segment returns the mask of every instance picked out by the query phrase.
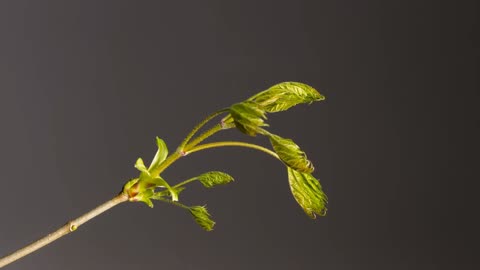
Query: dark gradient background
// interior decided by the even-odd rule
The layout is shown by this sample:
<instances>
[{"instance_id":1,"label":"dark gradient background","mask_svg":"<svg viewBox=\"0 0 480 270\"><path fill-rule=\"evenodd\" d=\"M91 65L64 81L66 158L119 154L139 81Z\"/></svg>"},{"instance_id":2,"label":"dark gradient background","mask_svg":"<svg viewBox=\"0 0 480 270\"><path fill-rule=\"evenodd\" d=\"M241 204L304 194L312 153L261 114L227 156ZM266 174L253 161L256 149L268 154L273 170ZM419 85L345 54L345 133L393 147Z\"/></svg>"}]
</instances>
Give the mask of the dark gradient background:
<instances>
[{"instance_id":1,"label":"dark gradient background","mask_svg":"<svg viewBox=\"0 0 480 270\"><path fill-rule=\"evenodd\" d=\"M207 151L181 160L165 172L165 178L174 183L209 170L224 170L237 178L234 184L208 191L196 185L182 195L187 204L207 204L218 224L213 232L204 232L181 210L158 202L153 210L141 204L123 204L82 227L78 231L6 268L11 269L422 269L478 269L478 191L472 184L478 181L478 88L479 56L477 4L473 1L347 1L0 1L0 255L4 255L40 237L116 194L126 180L138 174L132 165L138 156L149 160L155 152L155 135L164 138L172 151L191 128L208 113L241 100L276 83L290 80L308 83L327 96L327 101L269 116L272 131L295 140L308 154L330 200L328 216L310 221L291 197L284 167L274 159L255 151L231 148ZM248 138L233 130L216 138L238 138L266 144L265 138Z\"/></svg>"}]
</instances>

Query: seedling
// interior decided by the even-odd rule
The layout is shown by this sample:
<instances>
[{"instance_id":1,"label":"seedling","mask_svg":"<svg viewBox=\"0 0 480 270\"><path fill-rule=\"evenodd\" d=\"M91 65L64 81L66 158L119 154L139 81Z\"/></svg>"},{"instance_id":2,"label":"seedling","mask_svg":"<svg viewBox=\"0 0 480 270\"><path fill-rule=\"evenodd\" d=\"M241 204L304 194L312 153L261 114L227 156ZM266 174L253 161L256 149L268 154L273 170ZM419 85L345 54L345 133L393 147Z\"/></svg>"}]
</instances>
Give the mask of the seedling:
<instances>
[{"instance_id":1,"label":"seedling","mask_svg":"<svg viewBox=\"0 0 480 270\"><path fill-rule=\"evenodd\" d=\"M171 204L189 212L193 218L204 230L209 231L213 230L215 223L212 219L206 207L202 205L190 206L181 203L181 193L187 185L198 180L204 187L209 188L227 184L233 181L233 177L226 173L218 171L207 172L174 185L165 180L161 175L167 168L179 159L206 149L231 146L251 148L261 151L281 161L286 167L290 188L294 198L306 214L312 219L326 214L326 208L327 196L323 193L320 183L312 174L314 167L300 147L291 140L272 133L264 129L269 126L266 122L268 113L274 113L286 110L298 104L324 100L324 96L308 85L296 82L285 82L273 86L241 102L213 113L197 125L193 129L170 156L166 143L160 138L156 137L157 150L155 155L147 168L142 158L138 158L134 166L139 172L139 176L126 182L118 195L83 215L70 221L54 232L0 259L0 268L13 262L58 239L76 230L87 221L123 202L142 202L153 209L153 200ZM273 150L260 145L238 141L220 141L201 144L206 139L218 132L234 128L249 136L259 135L268 137ZM225 116L208 130L196 135L204 125L221 115Z\"/></svg>"}]
</instances>

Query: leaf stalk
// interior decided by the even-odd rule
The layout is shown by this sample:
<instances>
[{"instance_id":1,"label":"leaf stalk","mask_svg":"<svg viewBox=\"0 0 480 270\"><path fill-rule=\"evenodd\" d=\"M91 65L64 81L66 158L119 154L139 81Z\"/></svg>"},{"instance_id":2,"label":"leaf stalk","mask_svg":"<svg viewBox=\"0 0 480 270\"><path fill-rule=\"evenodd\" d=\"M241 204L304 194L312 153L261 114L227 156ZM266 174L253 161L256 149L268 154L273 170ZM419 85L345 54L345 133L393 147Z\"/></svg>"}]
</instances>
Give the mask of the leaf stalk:
<instances>
[{"instance_id":1,"label":"leaf stalk","mask_svg":"<svg viewBox=\"0 0 480 270\"><path fill-rule=\"evenodd\" d=\"M274 152L262 146L250 143L235 141L224 141L220 142L216 142L199 145L189 150L186 154L190 154L199 151L212 148L224 147L229 146L233 146L250 148L258 150L270 155L280 160L279 156Z\"/></svg>"}]
</instances>

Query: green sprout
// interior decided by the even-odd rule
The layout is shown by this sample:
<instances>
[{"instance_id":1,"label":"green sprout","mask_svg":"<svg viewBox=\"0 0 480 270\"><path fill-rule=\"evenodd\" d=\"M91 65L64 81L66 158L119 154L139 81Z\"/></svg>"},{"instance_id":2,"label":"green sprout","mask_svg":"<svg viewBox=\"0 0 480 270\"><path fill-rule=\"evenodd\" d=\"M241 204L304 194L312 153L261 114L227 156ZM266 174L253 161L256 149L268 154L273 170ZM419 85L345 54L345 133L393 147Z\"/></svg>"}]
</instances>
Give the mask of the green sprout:
<instances>
[{"instance_id":1,"label":"green sprout","mask_svg":"<svg viewBox=\"0 0 480 270\"><path fill-rule=\"evenodd\" d=\"M284 82L275 85L243 101L213 113L195 127L185 138L175 151L169 154L167 144L160 138L156 138L157 150L148 168L141 157L137 159L134 166L139 172L139 176L124 183L121 193L83 215L69 222L54 232L0 259L0 268L17 260L71 232L76 231L79 226L100 214L123 202L143 202L149 207L154 208L154 201L164 202L181 208L189 212L197 224L207 231L213 230L215 223L205 206L188 206L181 203L180 193L187 188L188 184L198 181L206 188L229 184L235 180L229 174L218 171L210 171L172 185L165 179L161 175L168 167L181 158L206 149L231 146L243 147L255 149L270 155L282 162L286 167L290 189L295 200L307 215L313 219L326 214L326 207L327 199L318 180L312 174L314 167L305 154L293 140L284 138L265 129L270 126L266 123L268 113L274 113L286 110L298 104L324 100L324 96L310 86L296 82ZM221 131L234 128L249 136L263 135L269 139L273 150L267 148L260 145L239 141L220 141L208 143L201 143L206 139ZM202 133L197 134L206 124L221 115L225 115L215 125Z\"/></svg>"}]
</instances>

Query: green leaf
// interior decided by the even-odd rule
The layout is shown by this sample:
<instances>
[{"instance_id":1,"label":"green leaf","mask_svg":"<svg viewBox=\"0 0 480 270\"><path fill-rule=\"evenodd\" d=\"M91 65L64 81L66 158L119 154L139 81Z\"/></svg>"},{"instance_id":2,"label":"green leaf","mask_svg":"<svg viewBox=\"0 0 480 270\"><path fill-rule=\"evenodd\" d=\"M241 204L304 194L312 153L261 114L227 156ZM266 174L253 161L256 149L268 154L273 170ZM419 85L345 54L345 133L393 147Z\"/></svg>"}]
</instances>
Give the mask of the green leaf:
<instances>
[{"instance_id":1,"label":"green leaf","mask_svg":"<svg viewBox=\"0 0 480 270\"><path fill-rule=\"evenodd\" d=\"M319 181L309 173L305 173L299 172L288 167L288 175L291 191L294 197L298 204L302 207L305 212L310 218L315 219L317 215L322 216L326 215L327 207L326 209L327 197L323 192Z\"/></svg>"},{"instance_id":2,"label":"green leaf","mask_svg":"<svg viewBox=\"0 0 480 270\"><path fill-rule=\"evenodd\" d=\"M242 132L248 135L254 136L258 133L263 133L262 126L269 126L263 121L266 119L265 112L262 107L254 102L246 101L232 105L229 109L230 113L237 128Z\"/></svg>"},{"instance_id":3,"label":"green leaf","mask_svg":"<svg viewBox=\"0 0 480 270\"><path fill-rule=\"evenodd\" d=\"M300 172L309 173L313 172L314 168L311 162L307 158L305 152L302 151L298 145L294 143L292 139L286 139L274 134L269 134L270 141L274 150L278 155L281 160L288 166Z\"/></svg>"},{"instance_id":4,"label":"green leaf","mask_svg":"<svg viewBox=\"0 0 480 270\"><path fill-rule=\"evenodd\" d=\"M141 159L143 158L138 158L134 166L136 168L140 171L140 172L145 173L148 175L149 175L149 171L148 170L144 164L143 160Z\"/></svg>"},{"instance_id":5,"label":"green leaf","mask_svg":"<svg viewBox=\"0 0 480 270\"><path fill-rule=\"evenodd\" d=\"M168 155L168 149L166 144L163 140L158 137L156 137L156 141L158 149L148 169L149 171L158 166L165 160Z\"/></svg>"},{"instance_id":6,"label":"green leaf","mask_svg":"<svg viewBox=\"0 0 480 270\"><path fill-rule=\"evenodd\" d=\"M216 185L227 184L234 180L233 177L228 174L218 171L210 171L212 172L208 172L201 175L197 178L205 187L210 188Z\"/></svg>"},{"instance_id":7,"label":"green leaf","mask_svg":"<svg viewBox=\"0 0 480 270\"><path fill-rule=\"evenodd\" d=\"M248 99L248 100L256 103L263 107L265 111L270 113L284 111L298 104L305 103L310 103L314 101L320 101L325 99L325 97L312 87L303 83L295 82L284 82L275 85L266 90L255 95Z\"/></svg>"},{"instance_id":8,"label":"green leaf","mask_svg":"<svg viewBox=\"0 0 480 270\"><path fill-rule=\"evenodd\" d=\"M190 213L191 213L195 220L201 227L207 231L212 231L215 224L215 223L210 217L210 215L207 210L206 206L194 206L189 208Z\"/></svg>"}]
</instances>

